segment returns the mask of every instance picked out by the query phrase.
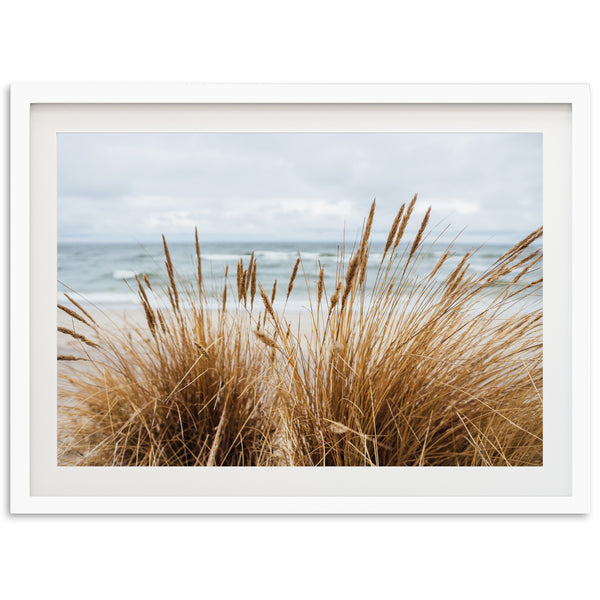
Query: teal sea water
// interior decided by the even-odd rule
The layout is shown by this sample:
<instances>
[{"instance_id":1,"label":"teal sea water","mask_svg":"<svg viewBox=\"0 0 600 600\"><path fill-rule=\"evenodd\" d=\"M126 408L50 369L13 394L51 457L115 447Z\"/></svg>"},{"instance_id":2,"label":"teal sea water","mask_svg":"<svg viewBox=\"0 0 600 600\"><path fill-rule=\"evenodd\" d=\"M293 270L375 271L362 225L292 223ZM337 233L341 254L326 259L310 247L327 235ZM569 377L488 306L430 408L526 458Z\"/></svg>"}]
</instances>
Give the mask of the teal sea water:
<instances>
[{"instance_id":1,"label":"teal sea water","mask_svg":"<svg viewBox=\"0 0 600 600\"><path fill-rule=\"evenodd\" d=\"M137 243L80 243L70 242L58 244L58 302L64 302L64 292L77 294L78 301L108 309L134 309L140 306L136 291L135 275L146 275L154 287L159 288L166 280L162 243L141 244ZM270 293L275 278L278 283L278 299L275 304L280 308L284 299L291 271L298 256L302 258L303 269L299 270L295 285L287 305L289 310L300 310L308 305L307 284L314 288L319 265L324 265L326 292L331 294L335 286L336 263L339 250L338 244L333 242L210 242L201 245L204 278L213 292L215 307L219 304L224 282L225 266L229 265L228 281L232 289L231 298L236 295L236 264L241 257L246 266L253 251L257 260L257 278ZM455 267L466 252L476 250L469 262L471 271L477 274L483 273L520 238L513 235L503 241L474 240L454 242L452 255L436 277L441 280ZM195 252L193 238L189 243L169 242L170 252L179 277L191 280L195 272ZM415 267L417 276L428 274L447 247L447 243L427 244ZM384 248L384 242L371 244L367 278L367 293L371 290ZM541 276L539 270L534 278Z\"/></svg>"}]
</instances>

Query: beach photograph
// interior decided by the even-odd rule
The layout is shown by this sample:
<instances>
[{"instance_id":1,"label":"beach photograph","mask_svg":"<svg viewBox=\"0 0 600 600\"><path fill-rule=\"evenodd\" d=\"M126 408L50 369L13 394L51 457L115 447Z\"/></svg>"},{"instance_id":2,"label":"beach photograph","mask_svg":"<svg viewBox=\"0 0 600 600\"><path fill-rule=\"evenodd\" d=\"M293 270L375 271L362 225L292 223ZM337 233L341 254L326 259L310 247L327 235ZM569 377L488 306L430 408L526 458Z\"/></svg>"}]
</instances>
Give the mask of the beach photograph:
<instances>
[{"instance_id":1,"label":"beach photograph","mask_svg":"<svg viewBox=\"0 0 600 600\"><path fill-rule=\"evenodd\" d=\"M58 466L471 467L543 466L543 290L542 135L537 133L291 133L61 133L57 134L58 182L57 281L57 462Z\"/></svg>"}]
</instances>

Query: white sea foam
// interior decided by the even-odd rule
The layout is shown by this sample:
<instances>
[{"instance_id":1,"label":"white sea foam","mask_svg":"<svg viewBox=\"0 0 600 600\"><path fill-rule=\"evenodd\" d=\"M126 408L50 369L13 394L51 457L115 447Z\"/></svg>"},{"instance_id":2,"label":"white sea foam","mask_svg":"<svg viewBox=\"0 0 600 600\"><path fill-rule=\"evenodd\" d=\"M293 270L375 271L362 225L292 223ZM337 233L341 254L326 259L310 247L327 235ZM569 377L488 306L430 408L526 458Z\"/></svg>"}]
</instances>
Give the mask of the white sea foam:
<instances>
[{"instance_id":1,"label":"white sea foam","mask_svg":"<svg viewBox=\"0 0 600 600\"><path fill-rule=\"evenodd\" d=\"M302 260L306 261L309 260L314 260L321 257L320 253L316 252L301 252L301 256Z\"/></svg>"},{"instance_id":2,"label":"white sea foam","mask_svg":"<svg viewBox=\"0 0 600 600\"><path fill-rule=\"evenodd\" d=\"M136 275L137 274L133 271L127 270L115 270L113 273L113 278L118 280L125 279L133 279Z\"/></svg>"},{"instance_id":3,"label":"white sea foam","mask_svg":"<svg viewBox=\"0 0 600 600\"><path fill-rule=\"evenodd\" d=\"M296 253L292 253L283 251L258 251L254 254L256 258L260 258L269 261L282 261L291 259L296 257Z\"/></svg>"},{"instance_id":4,"label":"white sea foam","mask_svg":"<svg viewBox=\"0 0 600 600\"><path fill-rule=\"evenodd\" d=\"M222 261L238 261L241 255L235 254L205 254L207 255L202 254L201 257L203 260Z\"/></svg>"}]
</instances>

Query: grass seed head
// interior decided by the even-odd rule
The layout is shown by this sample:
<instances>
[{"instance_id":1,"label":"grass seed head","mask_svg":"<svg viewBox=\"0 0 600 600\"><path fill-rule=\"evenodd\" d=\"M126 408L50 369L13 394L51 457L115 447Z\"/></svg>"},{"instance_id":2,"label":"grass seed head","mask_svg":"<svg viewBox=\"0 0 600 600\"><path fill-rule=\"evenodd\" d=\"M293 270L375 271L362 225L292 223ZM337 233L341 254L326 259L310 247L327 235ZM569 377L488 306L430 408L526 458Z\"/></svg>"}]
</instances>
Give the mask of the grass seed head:
<instances>
[{"instance_id":1,"label":"grass seed head","mask_svg":"<svg viewBox=\"0 0 600 600\"><path fill-rule=\"evenodd\" d=\"M286 300L290 298L289 297L293 289L294 283L298 270L301 258L299 256L294 265L290 278L287 291Z\"/></svg>"},{"instance_id":2,"label":"grass seed head","mask_svg":"<svg viewBox=\"0 0 600 600\"><path fill-rule=\"evenodd\" d=\"M403 236L408 223L412 214L417 198L417 194L415 194L412 199L407 208L406 212L403 217L400 225L398 229L394 243L394 251L398 246Z\"/></svg>"},{"instance_id":3,"label":"grass seed head","mask_svg":"<svg viewBox=\"0 0 600 600\"><path fill-rule=\"evenodd\" d=\"M317 304L320 305L322 299L324 288L324 266L321 266L318 278L317 287Z\"/></svg>"}]
</instances>

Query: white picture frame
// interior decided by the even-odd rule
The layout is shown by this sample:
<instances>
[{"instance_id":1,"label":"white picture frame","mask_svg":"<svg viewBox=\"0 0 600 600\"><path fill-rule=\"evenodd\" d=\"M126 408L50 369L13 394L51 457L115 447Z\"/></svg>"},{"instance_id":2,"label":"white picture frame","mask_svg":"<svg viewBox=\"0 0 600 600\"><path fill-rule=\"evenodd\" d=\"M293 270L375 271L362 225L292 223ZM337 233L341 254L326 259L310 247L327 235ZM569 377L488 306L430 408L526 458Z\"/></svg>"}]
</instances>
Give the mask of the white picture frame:
<instances>
[{"instance_id":1,"label":"white picture frame","mask_svg":"<svg viewBox=\"0 0 600 600\"><path fill-rule=\"evenodd\" d=\"M11 513L586 513L590 505L590 99L587 85L331 85L22 84L11 86ZM274 104L288 112L291 106L303 114L325 106L329 115L341 110L371 111L367 129L390 130L389 110L401 115L393 130L436 131L541 131L547 133L548 146L544 146L544 228L556 233L544 238L545 272L557 268L555 284L565 286L570 306L566 314L544 296L544 369L565 392L544 407L544 467L379 468L376 477L371 469L345 467L344 475L321 468L258 468L242 471L212 467L196 473L207 489L233 490L229 493L201 493L189 483L194 471L176 468L56 467L36 445L56 439L55 403L40 401L40 380L49 375L41 364L55 348L55 323L45 323L36 308L38 301L55 305L55 255L48 249L55 248L56 166L51 137L60 131L114 131L117 122L119 131L198 131L193 107L230 110L231 130L254 130L242 107L262 107L262 128ZM385 478L404 481L404 493L386 483ZM553 257L563 255L565 263L557 266ZM236 477L245 484L236 490ZM370 495L370 489L388 490Z\"/></svg>"}]
</instances>

